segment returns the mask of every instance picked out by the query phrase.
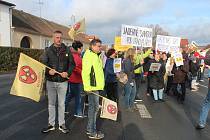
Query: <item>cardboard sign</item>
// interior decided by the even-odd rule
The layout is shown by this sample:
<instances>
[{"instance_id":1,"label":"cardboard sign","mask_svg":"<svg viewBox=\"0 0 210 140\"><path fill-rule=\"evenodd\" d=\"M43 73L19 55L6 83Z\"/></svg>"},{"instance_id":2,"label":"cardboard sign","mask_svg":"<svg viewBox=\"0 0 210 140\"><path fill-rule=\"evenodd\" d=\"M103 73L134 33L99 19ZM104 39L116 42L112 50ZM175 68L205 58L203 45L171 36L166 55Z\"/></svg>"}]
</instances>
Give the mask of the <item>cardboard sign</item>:
<instances>
[{"instance_id":1,"label":"cardboard sign","mask_svg":"<svg viewBox=\"0 0 210 140\"><path fill-rule=\"evenodd\" d=\"M169 52L171 53L179 51L181 38L179 37L165 36L161 35L157 35L156 42L156 50L168 53Z\"/></svg>"},{"instance_id":2,"label":"cardboard sign","mask_svg":"<svg viewBox=\"0 0 210 140\"><path fill-rule=\"evenodd\" d=\"M161 64L159 63L152 63L150 66L149 72L150 71L154 71L152 72L156 71L159 71Z\"/></svg>"},{"instance_id":3,"label":"cardboard sign","mask_svg":"<svg viewBox=\"0 0 210 140\"><path fill-rule=\"evenodd\" d=\"M144 47L152 47L152 28L148 28L135 26L126 25L122 25L121 32L121 44L124 45L128 45Z\"/></svg>"},{"instance_id":4,"label":"cardboard sign","mask_svg":"<svg viewBox=\"0 0 210 140\"><path fill-rule=\"evenodd\" d=\"M117 36L116 38L115 36L115 40L114 49L118 51L127 51L128 49L134 47L130 45L121 45L121 37Z\"/></svg>"},{"instance_id":5,"label":"cardboard sign","mask_svg":"<svg viewBox=\"0 0 210 140\"><path fill-rule=\"evenodd\" d=\"M116 73L121 72L122 68L121 69L122 65L121 67L121 60L122 62L121 58L115 58L114 61L113 65L114 69L114 73Z\"/></svg>"},{"instance_id":6,"label":"cardboard sign","mask_svg":"<svg viewBox=\"0 0 210 140\"><path fill-rule=\"evenodd\" d=\"M180 66L185 64L183 62L183 57L181 53L179 52L173 54L175 60L176 66Z\"/></svg>"}]
</instances>

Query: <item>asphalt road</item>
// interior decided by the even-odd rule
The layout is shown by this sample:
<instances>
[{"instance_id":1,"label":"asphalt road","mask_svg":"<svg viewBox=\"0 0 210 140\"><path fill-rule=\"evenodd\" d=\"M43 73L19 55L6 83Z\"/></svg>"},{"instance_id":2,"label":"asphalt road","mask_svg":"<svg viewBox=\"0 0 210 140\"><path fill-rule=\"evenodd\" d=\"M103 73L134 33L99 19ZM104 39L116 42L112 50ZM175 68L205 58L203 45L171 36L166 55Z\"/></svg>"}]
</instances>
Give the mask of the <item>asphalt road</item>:
<instances>
[{"instance_id":1,"label":"asphalt road","mask_svg":"<svg viewBox=\"0 0 210 140\"><path fill-rule=\"evenodd\" d=\"M207 127L203 130L199 131L194 128L198 119L200 107L203 99L207 93L207 79L199 85L199 91L195 92L187 91L186 100L184 104L177 103L176 98L172 96L164 96L166 101L157 103L152 100L152 98L145 95L145 84L143 84L140 93L143 97L143 101L136 104L140 111L132 112L125 112L122 103L123 96L121 96L118 120L117 122L99 118L98 125L101 131L105 133L105 137L104 140L210 140L210 116L208 119ZM48 134L43 134L39 131L47 125L47 118L48 114L47 109L47 101L45 97L41 102L37 103L25 98L9 95L9 91L11 87L14 78L14 74L8 74L4 75L0 75L0 140L64 140L68 139L75 140L84 140L88 139L85 133L87 119L81 119L75 118L71 112L66 117L67 125L70 129L70 134L63 134L57 130ZM69 107L73 109L73 101ZM122 88L119 93L123 95Z\"/></svg>"}]
</instances>

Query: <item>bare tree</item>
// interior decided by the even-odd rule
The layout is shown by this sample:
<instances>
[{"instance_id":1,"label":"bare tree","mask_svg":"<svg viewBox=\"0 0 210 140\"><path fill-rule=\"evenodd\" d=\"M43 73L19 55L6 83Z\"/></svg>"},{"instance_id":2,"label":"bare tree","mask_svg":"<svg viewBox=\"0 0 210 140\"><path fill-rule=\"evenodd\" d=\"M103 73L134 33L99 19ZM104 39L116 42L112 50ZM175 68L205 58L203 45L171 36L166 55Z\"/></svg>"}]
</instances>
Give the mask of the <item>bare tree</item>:
<instances>
[{"instance_id":1,"label":"bare tree","mask_svg":"<svg viewBox=\"0 0 210 140\"><path fill-rule=\"evenodd\" d=\"M164 35L168 36L170 34L161 27L160 26L159 24L154 25L153 24L146 26L153 29L153 46L157 45L156 44L156 41L157 35Z\"/></svg>"}]
</instances>

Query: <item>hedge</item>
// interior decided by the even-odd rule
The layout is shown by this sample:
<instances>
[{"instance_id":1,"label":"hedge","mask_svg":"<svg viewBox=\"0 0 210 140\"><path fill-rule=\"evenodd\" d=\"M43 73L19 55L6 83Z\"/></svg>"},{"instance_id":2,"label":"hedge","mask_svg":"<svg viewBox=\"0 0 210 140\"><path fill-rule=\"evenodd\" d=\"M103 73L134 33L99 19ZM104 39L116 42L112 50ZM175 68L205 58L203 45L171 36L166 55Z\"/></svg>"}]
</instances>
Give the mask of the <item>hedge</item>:
<instances>
[{"instance_id":1,"label":"hedge","mask_svg":"<svg viewBox=\"0 0 210 140\"><path fill-rule=\"evenodd\" d=\"M13 71L15 71L17 68L19 57L21 52L39 61L41 54L42 56L43 50L39 49L31 49L23 48L7 47L0 47L0 73L8 72Z\"/></svg>"}]
</instances>

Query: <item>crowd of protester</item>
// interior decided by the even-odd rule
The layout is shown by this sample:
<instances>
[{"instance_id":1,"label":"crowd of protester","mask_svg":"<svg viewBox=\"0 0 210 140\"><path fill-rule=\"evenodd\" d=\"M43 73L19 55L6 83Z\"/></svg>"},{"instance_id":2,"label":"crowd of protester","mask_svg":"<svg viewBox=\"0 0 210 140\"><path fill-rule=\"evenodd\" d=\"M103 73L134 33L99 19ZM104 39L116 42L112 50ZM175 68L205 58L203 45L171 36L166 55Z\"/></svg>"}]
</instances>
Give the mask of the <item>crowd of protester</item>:
<instances>
[{"instance_id":1,"label":"crowd of protester","mask_svg":"<svg viewBox=\"0 0 210 140\"><path fill-rule=\"evenodd\" d=\"M86 132L89 138L94 139L100 139L104 137L103 133L97 130L96 126L97 114L99 110L99 97L95 94L102 94L109 99L118 103L120 95L124 95L123 100L125 111L129 112L133 112L138 110L134 104L143 100L143 95L150 96L155 102L165 102L164 96L173 96L177 99L178 103L184 104L186 96L186 89L189 88L192 92L199 90L199 82L204 82L204 69L210 65L206 58L197 52L189 52L180 48L183 58L183 65L176 65L173 53L160 52L151 48L141 49L136 49L130 48L124 52L118 52L113 48L101 51L101 46L102 42L98 39L93 39L90 43L89 48L83 50L83 44L79 41L74 41L70 47L65 46L61 41L62 34L59 30L54 33L54 42L45 52L42 58L43 63L52 68L51 70L47 70L47 81L48 101L49 113L48 126L41 131L44 133L55 130L56 102L56 96L58 96L58 117L59 129L64 133L68 133L69 131L65 124L64 114L69 112L69 102L75 97L74 114L75 117L83 118L86 117L84 113L85 106L88 102L88 122ZM209 96L205 101L203 109L204 115L201 112L200 123L197 128L201 129L205 127L205 121L209 107ZM114 58L122 58L122 69L120 73L116 73L114 69ZM153 63L157 63L160 66L158 71L154 71L150 68ZM147 84L145 93L139 89L143 86L143 82ZM125 74L125 82L120 83L121 74ZM123 85L122 89L118 90L119 84Z\"/></svg>"}]
</instances>

